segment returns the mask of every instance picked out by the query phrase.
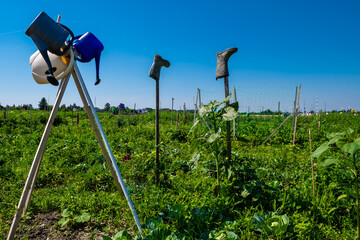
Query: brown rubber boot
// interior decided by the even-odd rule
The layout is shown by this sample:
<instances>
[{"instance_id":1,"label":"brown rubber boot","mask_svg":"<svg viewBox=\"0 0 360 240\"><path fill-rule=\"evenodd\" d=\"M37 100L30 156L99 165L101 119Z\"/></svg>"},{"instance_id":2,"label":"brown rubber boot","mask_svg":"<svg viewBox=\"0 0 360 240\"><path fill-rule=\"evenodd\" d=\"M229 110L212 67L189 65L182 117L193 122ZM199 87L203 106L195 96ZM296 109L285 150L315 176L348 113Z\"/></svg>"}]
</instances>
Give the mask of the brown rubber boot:
<instances>
[{"instance_id":1,"label":"brown rubber boot","mask_svg":"<svg viewBox=\"0 0 360 240\"><path fill-rule=\"evenodd\" d=\"M236 53L238 50L238 48L228 48L230 49L226 49L224 52L220 52L216 53L217 57L217 61L216 76L216 80L220 78L223 78L229 76L228 67L228 60L232 54Z\"/></svg>"}]
</instances>

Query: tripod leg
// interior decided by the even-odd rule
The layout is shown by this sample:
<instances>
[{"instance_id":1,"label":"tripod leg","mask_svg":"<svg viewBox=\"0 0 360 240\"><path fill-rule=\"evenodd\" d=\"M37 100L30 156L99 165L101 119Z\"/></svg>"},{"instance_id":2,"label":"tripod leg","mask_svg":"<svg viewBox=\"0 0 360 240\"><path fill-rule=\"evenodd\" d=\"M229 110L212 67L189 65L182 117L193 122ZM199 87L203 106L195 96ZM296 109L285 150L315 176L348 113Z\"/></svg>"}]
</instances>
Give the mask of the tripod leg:
<instances>
[{"instance_id":1,"label":"tripod leg","mask_svg":"<svg viewBox=\"0 0 360 240\"><path fill-rule=\"evenodd\" d=\"M30 201L30 197L34 186L35 181L39 168L46 145L50 132L52 126L65 90L70 76L70 74L64 78L61 83L54 105L54 107L51 113L43 134L42 138L39 145L33 162L21 197L8 235L7 240L11 240L13 239L21 217L21 213L25 213L25 212Z\"/></svg>"},{"instance_id":2,"label":"tripod leg","mask_svg":"<svg viewBox=\"0 0 360 240\"><path fill-rule=\"evenodd\" d=\"M81 75L76 63L75 62L73 72L73 77L76 85L80 87L79 92L83 92L82 93L86 99L86 101L89 105L91 111L94 118L102 139L103 144L105 144L105 148L107 153L111 160L112 161L108 164L111 172L113 172L117 175L115 180L116 184L120 184L121 187L129 206L134 218L136 224L138 228L141 235L143 235L140 222L136 212L133 205L132 201L129 195L125 184L123 180L120 172L108 142L101 124L95 110L91 99L84 83ZM98 138L99 143L102 142Z\"/></svg>"},{"instance_id":3,"label":"tripod leg","mask_svg":"<svg viewBox=\"0 0 360 240\"><path fill-rule=\"evenodd\" d=\"M40 159L37 163L34 178L32 179L31 186L29 190L29 193L26 200L25 207L24 205L22 216L24 216L27 210L31 197L35 182L38 172L42 157L45 150L45 148L47 141L48 137L48 135L45 140L44 135L40 143L34 159ZM44 134L47 132L47 127L49 126L48 134L49 136L50 131L59 107L69 79L70 77L70 73L68 76L63 79L63 81L61 81L60 86L58 90L57 95L62 94L61 98L56 103L57 97L54 104L54 106L50 115L48 121ZM49 124L51 120L51 124L50 126Z\"/></svg>"},{"instance_id":4,"label":"tripod leg","mask_svg":"<svg viewBox=\"0 0 360 240\"><path fill-rule=\"evenodd\" d=\"M110 171L115 181L117 188L121 195L122 196L124 196L120 183L117 180L117 176L115 171L110 167L112 164L110 157L103 142L98 128L96 124L90 108L86 98L79 82L80 81L75 81L77 88L81 98L84 105L84 108L87 114L93 128L93 130L99 143L101 149L108 165L110 169ZM77 77L73 75L74 79ZM74 71L72 74L75 75Z\"/></svg>"}]
</instances>

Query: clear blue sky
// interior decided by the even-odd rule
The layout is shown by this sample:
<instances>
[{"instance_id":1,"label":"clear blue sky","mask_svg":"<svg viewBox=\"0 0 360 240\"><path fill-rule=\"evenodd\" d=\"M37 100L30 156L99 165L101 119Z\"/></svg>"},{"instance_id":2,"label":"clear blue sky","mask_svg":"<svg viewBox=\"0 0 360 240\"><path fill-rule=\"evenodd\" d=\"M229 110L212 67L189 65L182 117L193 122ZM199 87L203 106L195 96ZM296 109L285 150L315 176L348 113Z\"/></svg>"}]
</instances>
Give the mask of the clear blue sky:
<instances>
[{"instance_id":1,"label":"clear blue sky","mask_svg":"<svg viewBox=\"0 0 360 240\"><path fill-rule=\"evenodd\" d=\"M100 66L101 84L95 87L95 63L78 63L79 67L93 99L98 107L103 107L108 102L112 105L117 105L121 102L132 108L135 102L138 107L155 107L155 81L147 76L155 53L172 62L170 68L162 68L160 86L161 107L171 107L171 97L175 97L175 109L186 103L187 107L193 107L193 99L197 88L201 89L203 101L224 98L224 88L223 79L215 81L216 53L230 47L238 47L239 51L230 58L229 65L230 74L229 79L231 90L235 85L242 112L246 110L249 105L253 111L263 108L277 110L277 102L281 101L281 110L290 110L293 103L296 84L302 83L300 104L302 110L305 102L306 110L315 110L317 100L319 109L360 108L360 1L312 1L308 0L296 1L283 0L225 1L70 1L4 1L1 8L0 49L1 53L0 64L1 68L0 104L5 105L33 104L36 108L41 97L46 97L52 105L58 88L51 85L39 85L32 79L29 58L31 54L37 50L35 44L24 32L32 21L42 10L55 20L58 14L62 15L61 22L70 28L77 35L90 31L96 35L103 43L105 48L102 55ZM72 79L63 100L65 104L82 104Z\"/></svg>"}]
</instances>

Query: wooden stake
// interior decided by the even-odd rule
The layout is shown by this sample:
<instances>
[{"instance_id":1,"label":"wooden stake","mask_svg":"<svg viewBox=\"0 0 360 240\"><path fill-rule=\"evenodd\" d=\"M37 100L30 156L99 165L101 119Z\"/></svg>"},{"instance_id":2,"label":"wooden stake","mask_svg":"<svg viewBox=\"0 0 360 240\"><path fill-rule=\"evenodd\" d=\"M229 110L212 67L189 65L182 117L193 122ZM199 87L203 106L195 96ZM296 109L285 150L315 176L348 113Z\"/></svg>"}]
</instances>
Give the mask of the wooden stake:
<instances>
[{"instance_id":1,"label":"wooden stake","mask_svg":"<svg viewBox=\"0 0 360 240\"><path fill-rule=\"evenodd\" d=\"M280 117L280 100L278 103L278 114Z\"/></svg>"},{"instance_id":2,"label":"wooden stake","mask_svg":"<svg viewBox=\"0 0 360 240\"><path fill-rule=\"evenodd\" d=\"M233 87L233 101L234 103L237 102L236 89L234 85ZM236 134L236 122L234 118L233 123L233 136L235 140Z\"/></svg>"},{"instance_id":3,"label":"wooden stake","mask_svg":"<svg viewBox=\"0 0 360 240\"><path fill-rule=\"evenodd\" d=\"M201 98L201 93L199 88L198 87L199 99L199 109L200 109L202 105Z\"/></svg>"},{"instance_id":4,"label":"wooden stake","mask_svg":"<svg viewBox=\"0 0 360 240\"><path fill-rule=\"evenodd\" d=\"M76 124L78 128L79 122L79 113L77 113L76 120Z\"/></svg>"},{"instance_id":5,"label":"wooden stake","mask_svg":"<svg viewBox=\"0 0 360 240\"><path fill-rule=\"evenodd\" d=\"M318 130L320 130L321 126L321 113L319 113L319 119L318 126Z\"/></svg>"},{"instance_id":6,"label":"wooden stake","mask_svg":"<svg viewBox=\"0 0 360 240\"><path fill-rule=\"evenodd\" d=\"M199 89L198 88L196 98L194 106L194 123L195 125L196 118L196 114L197 110L199 93Z\"/></svg>"},{"instance_id":7,"label":"wooden stake","mask_svg":"<svg viewBox=\"0 0 360 240\"><path fill-rule=\"evenodd\" d=\"M311 155L311 163L312 175L312 179L313 195L314 201L316 200L315 191L314 176L314 170L313 159ZM312 149L311 134L311 130L309 127L309 135L310 151L310 156L312 153Z\"/></svg>"},{"instance_id":8,"label":"wooden stake","mask_svg":"<svg viewBox=\"0 0 360 240\"><path fill-rule=\"evenodd\" d=\"M184 124L186 124L186 106L185 102L183 107L184 117Z\"/></svg>"},{"instance_id":9,"label":"wooden stake","mask_svg":"<svg viewBox=\"0 0 360 240\"><path fill-rule=\"evenodd\" d=\"M301 88L301 84L299 84L299 89L297 101L297 104L295 112L295 122L294 126L293 141L293 145L295 145L296 128L297 126L297 117L298 113L299 103Z\"/></svg>"},{"instance_id":10,"label":"wooden stake","mask_svg":"<svg viewBox=\"0 0 360 240\"><path fill-rule=\"evenodd\" d=\"M176 126L177 128L179 121L179 112L177 112Z\"/></svg>"},{"instance_id":11,"label":"wooden stake","mask_svg":"<svg viewBox=\"0 0 360 240\"><path fill-rule=\"evenodd\" d=\"M156 102L155 121L155 138L156 156L156 169L155 171L156 179L155 179L157 184L159 183L160 179L160 170L159 151L159 111L159 80L156 80Z\"/></svg>"},{"instance_id":12,"label":"wooden stake","mask_svg":"<svg viewBox=\"0 0 360 240\"><path fill-rule=\"evenodd\" d=\"M171 115L171 125L173 125L173 108L174 102L174 98L172 98L172 102Z\"/></svg>"},{"instance_id":13,"label":"wooden stake","mask_svg":"<svg viewBox=\"0 0 360 240\"><path fill-rule=\"evenodd\" d=\"M227 157L229 162L231 162L231 139L230 122L228 121L226 121L227 140ZM228 80L228 76L224 77L225 96L225 98L228 97L229 93ZM231 104L228 102L227 101L226 106L228 106Z\"/></svg>"},{"instance_id":14,"label":"wooden stake","mask_svg":"<svg viewBox=\"0 0 360 240\"><path fill-rule=\"evenodd\" d=\"M294 105L293 111L295 112L296 111L296 107L297 103L296 102L297 98L298 86L296 86L295 96ZM292 126L292 131L294 129L295 119L295 114L294 116Z\"/></svg>"}]
</instances>

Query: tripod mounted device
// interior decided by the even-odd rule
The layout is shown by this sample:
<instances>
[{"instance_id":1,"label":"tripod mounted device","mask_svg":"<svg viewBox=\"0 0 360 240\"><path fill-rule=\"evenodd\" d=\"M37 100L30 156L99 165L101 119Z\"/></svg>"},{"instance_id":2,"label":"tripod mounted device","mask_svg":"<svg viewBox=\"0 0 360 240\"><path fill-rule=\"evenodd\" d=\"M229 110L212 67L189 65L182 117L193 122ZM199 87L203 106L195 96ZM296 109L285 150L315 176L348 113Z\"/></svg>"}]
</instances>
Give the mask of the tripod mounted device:
<instances>
[{"instance_id":1,"label":"tripod mounted device","mask_svg":"<svg viewBox=\"0 0 360 240\"><path fill-rule=\"evenodd\" d=\"M33 76L36 82L41 84L49 82L54 85L59 85L58 80L62 80L50 115L36 153L27 179L14 217L11 225L7 240L13 240L22 215L24 216L28 207L35 182L49 135L66 88L71 75L72 75L80 96L96 137L116 185L118 190L122 196L125 196L141 236L143 236L140 222L125 184L122 177L107 139L90 97L75 60L74 51L70 43L65 44L65 49L60 52L59 49L63 47L68 34L61 24L55 22L42 11L30 26L26 32L33 39L39 50L31 56L30 60L33 70ZM101 53L103 48L96 43L96 49L94 57L100 57L99 48ZM91 53L86 59L92 58ZM49 72L45 72L47 66ZM97 70L97 81L99 79ZM41 74L36 74L41 71ZM55 69L51 66L55 66Z\"/></svg>"}]
</instances>

